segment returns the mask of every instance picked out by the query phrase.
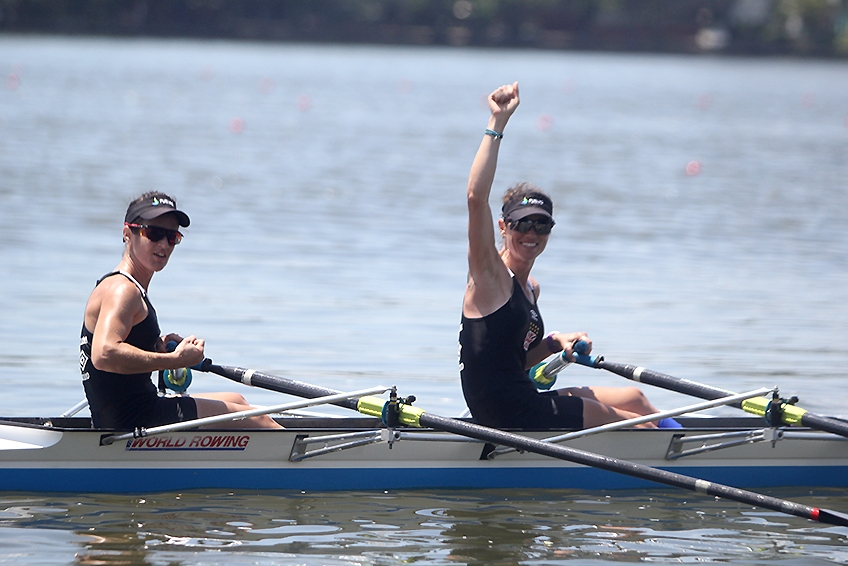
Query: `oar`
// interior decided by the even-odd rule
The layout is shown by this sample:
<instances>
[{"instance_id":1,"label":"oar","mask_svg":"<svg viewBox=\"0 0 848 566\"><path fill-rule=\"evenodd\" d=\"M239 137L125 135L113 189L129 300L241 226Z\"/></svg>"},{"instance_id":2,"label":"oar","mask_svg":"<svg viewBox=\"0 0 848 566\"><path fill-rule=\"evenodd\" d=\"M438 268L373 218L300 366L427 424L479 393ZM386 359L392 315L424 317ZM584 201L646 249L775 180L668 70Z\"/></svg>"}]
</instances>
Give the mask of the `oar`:
<instances>
[{"instance_id":1,"label":"oar","mask_svg":"<svg viewBox=\"0 0 848 566\"><path fill-rule=\"evenodd\" d=\"M376 397L363 397L357 400L347 399L336 401L335 405L357 410L363 414L381 417L391 425L392 420L409 426L430 428L571 462L639 478L785 513L828 524L848 526L848 514L804 505L635 463L563 446L543 442L539 440L451 418L430 414L401 400L393 394L389 401ZM214 365L211 360L202 364L202 369L244 384L308 398L336 395L337 391L243 368Z\"/></svg>"},{"instance_id":2,"label":"oar","mask_svg":"<svg viewBox=\"0 0 848 566\"><path fill-rule=\"evenodd\" d=\"M782 399L775 393L771 399L764 397L756 397L731 405L753 414L767 418L773 426L786 425L799 425L848 437L848 422L815 414L794 405L798 398L788 400ZM575 355L575 362L590 367L606 370L634 381L656 386L677 392L709 400L735 395L734 392L657 372L638 366L609 362L601 356L597 357L581 355ZM560 356L550 363L560 366L568 365L569 360L560 361ZM554 366L553 373L558 370Z\"/></svg>"}]
</instances>

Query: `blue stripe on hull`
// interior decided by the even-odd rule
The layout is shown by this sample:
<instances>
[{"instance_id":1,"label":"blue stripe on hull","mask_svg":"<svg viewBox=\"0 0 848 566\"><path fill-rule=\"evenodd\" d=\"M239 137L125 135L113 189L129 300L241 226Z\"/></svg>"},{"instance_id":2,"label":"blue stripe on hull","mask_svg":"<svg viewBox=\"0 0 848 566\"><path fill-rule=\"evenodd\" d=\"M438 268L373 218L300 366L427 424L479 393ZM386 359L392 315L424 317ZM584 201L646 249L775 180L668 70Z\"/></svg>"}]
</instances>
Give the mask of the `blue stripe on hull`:
<instances>
[{"instance_id":1,"label":"blue stripe on hull","mask_svg":"<svg viewBox=\"0 0 848 566\"><path fill-rule=\"evenodd\" d=\"M601 490L659 487L658 484L611 472L582 468L453 468L415 469L393 468L351 469L144 469L7 469L0 471L0 491L123 493L143 493L197 489L247 489L328 491L351 490L526 488L559 488ZM716 468L708 467L664 468L682 474L742 488L785 487L799 486L818 487L848 487L848 470L844 467L750 467Z\"/></svg>"}]
</instances>

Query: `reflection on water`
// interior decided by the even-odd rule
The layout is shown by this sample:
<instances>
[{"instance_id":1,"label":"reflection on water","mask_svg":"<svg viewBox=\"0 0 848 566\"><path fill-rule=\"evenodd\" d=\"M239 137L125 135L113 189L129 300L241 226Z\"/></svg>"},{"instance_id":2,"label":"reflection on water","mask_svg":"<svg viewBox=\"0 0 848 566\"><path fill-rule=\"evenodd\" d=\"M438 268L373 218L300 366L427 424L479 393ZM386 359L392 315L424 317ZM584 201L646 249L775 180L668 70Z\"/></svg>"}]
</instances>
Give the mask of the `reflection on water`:
<instances>
[{"instance_id":1,"label":"reflection on water","mask_svg":"<svg viewBox=\"0 0 848 566\"><path fill-rule=\"evenodd\" d=\"M848 528L826 526L725 501L687 494L649 490L617 493L614 497L599 494L554 490L511 490L507 491L362 493L340 494L274 493L255 494L211 493L161 494L142 498L119 496L60 496L49 500L34 496L0 497L0 536L7 540L21 533L31 541L54 540L57 531L75 534L59 536L64 545L73 544L79 564L106 563L160 564L169 562L211 564L223 559L228 564L294 564L301 563L348 564L352 562L383 564L406 562L500 564L571 559L635 562L646 561L731 561L749 564L764 564L798 559L843 562L848 559ZM818 490L814 493L780 490L769 494L815 505L825 501L834 508L848 508L848 497L835 490ZM38 556L42 549L22 548L22 556Z\"/></svg>"}]
</instances>

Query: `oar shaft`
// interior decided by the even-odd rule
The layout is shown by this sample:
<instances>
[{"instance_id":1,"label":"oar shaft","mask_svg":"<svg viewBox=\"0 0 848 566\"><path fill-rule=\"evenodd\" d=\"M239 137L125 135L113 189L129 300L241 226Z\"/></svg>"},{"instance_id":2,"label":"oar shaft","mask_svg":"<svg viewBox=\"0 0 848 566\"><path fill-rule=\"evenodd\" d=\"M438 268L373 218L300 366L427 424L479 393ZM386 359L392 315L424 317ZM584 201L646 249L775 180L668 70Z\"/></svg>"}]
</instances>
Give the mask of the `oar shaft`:
<instances>
[{"instance_id":1,"label":"oar shaft","mask_svg":"<svg viewBox=\"0 0 848 566\"><path fill-rule=\"evenodd\" d=\"M731 500L830 524L848 526L848 515L812 507L737 488L711 482L656 468L563 446L454 419L424 413L418 416L421 426L453 433L530 452L659 483Z\"/></svg>"},{"instance_id":2,"label":"oar shaft","mask_svg":"<svg viewBox=\"0 0 848 566\"><path fill-rule=\"evenodd\" d=\"M465 421L429 414L417 407L402 406L400 420L404 422L415 422L418 426L431 428L559 459L701 493L716 496L829 524L848 526L848 515L824 509L820 509L796 503L639 464L559 445L547 443L540 440L479 425ZM203 369L244 384L309 398L337 395L338 391L242 368L215 365L210 362ZM358 401L342 400L332 404L357 410Z\"/></svg>"},{"instance_id":3,"label":"oar shaft","mask_svg":"<svg viewBox=\"0 0 848 566\"><path fill-rule=\"evenodd\" d=\"M848 438L848 422L843 421L806 412L801 418L801 425L807 427L843 436Z\"/></svg>"},{"instance_id":4,"label":"oar shaft","mask_svg":"<svg viewBox=\"0 0 848 566\"><path fill-rule=\"evenodd\" d=\"M631 380L675 391L681 393L709 400L735 395L734 392L653 371L639 366L615 363L604 360L598 360L593 367L606 370ZM731 406L741 407L741 401Z\"/></svg>"},{"instance_id":5,"label":"oar shaft","mask_svg":"<svg viewBox=\"0 0 848 566\"><path fill-rule=\"evenodd\" d=\"M659 387L677 392L709 400L735 395L735 393L730 391L685 379L672 376L647 369L639 366L622 364L606 361L600 357L591 367L606 370L631 380ZM791 413L792 420L788 422L843 436L848 438L848 422L811 413L798 407L787 407L787 414ZM751 403L740 401L729 405L751 412ZM769 399L759 399L759 410L756 414L764 413Z\"/></svg>"},{"instance_id":6,"label":"oar shaft","mask_svg":"<svg viewBox=\"0 0 848 566\"><path fill-rule=\"evenodd\" d=\"M262 388L278 392L306 398L318 398L338 394L339 391L302 382L262 373L251 369L237 367L216 365L211 363L204 366L203 371L211 372L231 380L250 386ZM358 403L357 399L344 399L330 404L356 411Z\"/></svg>"}]
</instances>

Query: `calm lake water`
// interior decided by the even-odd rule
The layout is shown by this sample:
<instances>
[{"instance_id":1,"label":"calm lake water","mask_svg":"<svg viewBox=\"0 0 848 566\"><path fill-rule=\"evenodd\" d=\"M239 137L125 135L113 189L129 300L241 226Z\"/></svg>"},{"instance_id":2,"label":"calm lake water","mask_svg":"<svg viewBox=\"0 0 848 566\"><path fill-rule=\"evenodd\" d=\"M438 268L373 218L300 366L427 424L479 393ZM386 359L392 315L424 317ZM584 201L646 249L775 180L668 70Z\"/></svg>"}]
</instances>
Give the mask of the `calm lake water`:
<instances>
[{"instance_id":1,"label":"calm lake water","mask_svg":"<svg viewBox=\"0 0 848 566\"><path fill-rule=\"evenodd\" d=\"M483 98L497 86L518 79L523 100L503 140L495 193L520 180L531 181L553 194L558 224L534 272L542 285L541 308L549 329L588 331L604 357L739 391L775 385L813 412L848 415L848 65L844 62L492 50L284 45L255 43L0 37L0 319L1 413L10 416L57 415L83 398L77 359L82 309L94 282L121 259L121 221L129 199L149 189L170 191L193 219L186 237L150 289L164 331L202 336L213 360L348 390L393 383L432 412L458 416L464 409L456 364L456 342L465 273L465 182L488 115ZM391 564L400 562L522 564L630 562L841 563L848 561L848 531L666 489L612 494L560 492L289 494L212 493L65 496L0 493L0 564ZM838 491L770 492L808 503L848 511L848 496ZM560 375L560 383L622 385L621 378L578 366ZM691 404L691 399L652 388L646 392L662 408ZM194 392L230 389L232 384L214 376L195 375ZM243 391L256 404L281 403L279 394Z\"/></svg>"}]
</instances>

